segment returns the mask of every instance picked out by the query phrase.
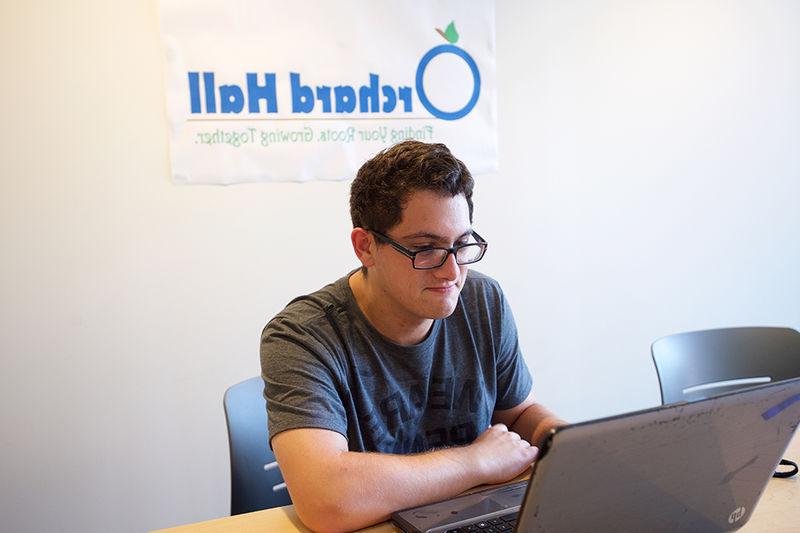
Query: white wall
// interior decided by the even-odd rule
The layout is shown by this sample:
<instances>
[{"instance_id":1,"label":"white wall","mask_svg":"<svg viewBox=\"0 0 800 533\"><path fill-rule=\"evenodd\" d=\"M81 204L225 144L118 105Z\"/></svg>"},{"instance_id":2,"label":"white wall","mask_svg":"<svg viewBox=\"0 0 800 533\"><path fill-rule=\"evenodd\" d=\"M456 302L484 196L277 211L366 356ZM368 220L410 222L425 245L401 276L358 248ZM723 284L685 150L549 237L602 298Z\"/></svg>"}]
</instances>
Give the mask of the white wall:
<instances>
[{"instance_id":1,"label":"white wall","mask_svg":"<svg viewBox=\"0 0 800 533\"><path fill-rule=\"evenodd\" d=\"M155 2L45 1L3 3L0 7L0 117L0 250L0 527L5 531L138 531L221 516L228 510L228 457L221 397L226 386L258 373L258 336L265 321L297 293L313 290L356 264L348 246L347 183L274 184L225 187L179 187L170 183L158 23ZM502 281L512 302L540 398L570 419L580 420L658 404L658 386L649 356L649 342L662 335L683 330L749 324L800 326L800 33L800 4L793 1L628 2L497 2L500 169L496 175L478 177L475 227L491 241L491 251L479 268Z\"/></svg>"}]
</instances>

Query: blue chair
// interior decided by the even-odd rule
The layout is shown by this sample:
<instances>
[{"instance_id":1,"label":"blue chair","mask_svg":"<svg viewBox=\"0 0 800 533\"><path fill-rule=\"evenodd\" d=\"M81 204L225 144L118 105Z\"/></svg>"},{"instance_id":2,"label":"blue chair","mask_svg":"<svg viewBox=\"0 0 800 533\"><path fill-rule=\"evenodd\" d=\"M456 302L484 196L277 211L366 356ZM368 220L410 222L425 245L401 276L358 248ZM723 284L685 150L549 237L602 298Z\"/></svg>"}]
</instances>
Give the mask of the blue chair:
<instances>
[{"instance_id":1,"label":"blue chair","mask_svg":"<svg viewBox=\"0 0 800 533\"><path fill-rule=\"evenodd\" d=\"M261 377L255 377L229 387L224 395L224 406L229 440L231 475L231 515L235 515L275 507L292 504L279 469L275 463L275 457L269 446L269 436L267 423L266 402L263 396L264 383ZM271 466L265 469L265 464Z\"/></svg>"},{"instance_id":2,"label":"blue chair","mask_svg":"<svg viewBox=\"0 0 800 533\"><path fill-rule=\"evenodd\" d=\"M737 327L680 333L658 339L651 346L652 357L657 371L663 404L697 400L751 386L800 376L800 332L789 328L771 327ZM793 462L783 458L780 465L789 466L789 470L776 472L774 477L790 477L798 472L798 466Z\"/></svg>"}]
</instances>

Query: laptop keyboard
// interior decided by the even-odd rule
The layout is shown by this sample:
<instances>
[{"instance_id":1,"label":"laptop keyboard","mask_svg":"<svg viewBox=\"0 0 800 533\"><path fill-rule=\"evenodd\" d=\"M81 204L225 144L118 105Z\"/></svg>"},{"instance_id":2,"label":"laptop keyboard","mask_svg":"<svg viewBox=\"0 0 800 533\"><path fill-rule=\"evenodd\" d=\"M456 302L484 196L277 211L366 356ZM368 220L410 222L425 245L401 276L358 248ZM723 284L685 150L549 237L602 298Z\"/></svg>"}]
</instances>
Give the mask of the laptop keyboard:
<instances>
[{"instance_id":1,"label":"laptop keyboard","mask_svg":"<svg viewBox=\"0 0 800 533\"><path fill-rule=\"evenodd\" d=\"M501 533L513 531L517 521L518 510L504 515L487 520L480 521L473 524L447 530L445 533Z\"/></svg>"}]
</instances>

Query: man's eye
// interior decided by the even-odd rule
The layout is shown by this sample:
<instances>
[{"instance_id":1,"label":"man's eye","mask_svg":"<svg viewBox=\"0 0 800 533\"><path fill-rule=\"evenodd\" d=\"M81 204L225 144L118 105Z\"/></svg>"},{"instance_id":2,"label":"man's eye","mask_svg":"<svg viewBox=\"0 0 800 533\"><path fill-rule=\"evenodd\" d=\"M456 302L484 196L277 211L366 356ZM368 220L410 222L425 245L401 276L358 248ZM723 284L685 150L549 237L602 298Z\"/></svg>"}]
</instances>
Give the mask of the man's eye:
<instances>
[{"instance_id":1,"label":"man's eye","mask_svg":"<svg viewBox=\"0 0 800 533\"><path fill-rule=\"evenodd\" d=\"M416 249L416 253L423 255L434 255L438 252L435 249L428 247L424 248L421 248L417 250Z\"/></svg>"}]
</instances>

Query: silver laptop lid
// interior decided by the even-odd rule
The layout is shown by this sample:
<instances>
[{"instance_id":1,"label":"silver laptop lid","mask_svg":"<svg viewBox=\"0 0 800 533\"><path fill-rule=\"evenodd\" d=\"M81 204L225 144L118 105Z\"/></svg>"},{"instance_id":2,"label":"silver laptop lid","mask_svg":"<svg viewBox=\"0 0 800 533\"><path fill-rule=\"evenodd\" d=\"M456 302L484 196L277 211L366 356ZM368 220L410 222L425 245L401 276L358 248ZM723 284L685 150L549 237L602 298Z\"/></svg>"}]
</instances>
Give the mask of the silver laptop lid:
<instances>
[{"instance_id":1,"label":"silver laptop lid","mask_svg":"<svg viewBox=\"0 0 800 533\"><path fill-rule=\"evenodd\" d=\"M799 378L757 387L691 403L671 405L565 427L551 434L542 458L537 463L520 513L517 532L564 531L670 531L725 531L739 528L746 523L800 421L800 382Z\"/></svg>"}]
</instances>

